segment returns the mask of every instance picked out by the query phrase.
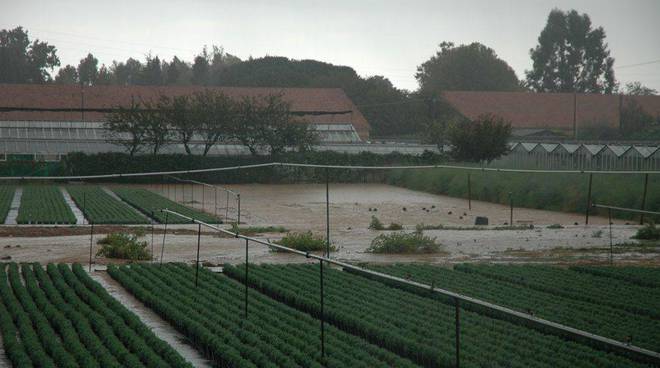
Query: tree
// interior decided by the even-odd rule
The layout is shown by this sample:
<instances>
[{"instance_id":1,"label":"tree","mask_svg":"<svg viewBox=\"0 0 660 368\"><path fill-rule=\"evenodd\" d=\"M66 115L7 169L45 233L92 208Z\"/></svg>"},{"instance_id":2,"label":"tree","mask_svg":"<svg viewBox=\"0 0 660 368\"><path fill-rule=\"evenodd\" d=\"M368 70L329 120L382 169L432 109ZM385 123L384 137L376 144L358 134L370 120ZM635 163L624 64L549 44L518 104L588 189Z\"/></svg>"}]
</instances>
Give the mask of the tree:
<instances>
[{"instance_id":1,"label":"tree","mask_svg":"<svg viewBox=\"0 0 660 368\"><path fill-rule=\"evenodd\" d=\"M130 106L126 107L119 106L113 112L108 115L106 123L103 124L106 131L106 140L111 143L125 147L131 157L140 152L145 146L147 135L146 127L141 120L141 114L142 104L132 101Z\"/></svg>"},{"instance_id":2,"label":"tree","mask_svg":"<svg viewBox=\"0 0 660 368\"><path fill-rule=\"evenodd\" d=\"M164 111L160 109L157 102L155 103L148 101L142 103L143 109L139 110L135 118L143 127L145 133L144 138L144 143L150 147L152 154L157 155L161 148L170 143L172 138L172 132L164 116Z\"/></svg>"},{"instance_id":3,"label":"tree","mask_svg":"<svg viewBox=\"0 0 660 368\"><path fill-rule=\"evenodd\" d=\"M626 101L621 110L620 121L621 132L625 138L634 134L643 132L654 124L654 120L653 116L646 112L638 102L633 98L625 98Z\"/></svg>"},{"instance_id":4,"label":"tree","mask_svg":"<svg viewBox=\"0 0 660 368\"><path fill-rule=\"evenodd\" d=\"M209 85L209 71L210 67L209 56L205 46L202 53L194 58L192 69L192 83L195 85Z\"/></svg>"},{"instance_id":5,"label":"tree","mask_svg":"<svg viewBox=\"0 0 660 368\"><path fill-rule=\"evenodd\" d=\"M605 38L605 32L602 27L593 28L589 16L585 14L579 14L575 9L565 13L557 8L550 12L545 28L541 31L536 48L530 50L531 57L533 62L533 69L526 72L528 86L538 92L559 92L604 93L609 94L616 90L617 86L613 69L614 60L610 55Z\"/></svg>"},{"instance_id":6,"label":"tree","mask_svg":"<svg viewBox=\"0 0 660 368\"><path fill-rule=\"evenodd\" d=\"M196 131L203 137L204 148L202 153L205 157L213 146L223 139L229 138L235 127L237 119L237 113L236 104L231 98L220 92L216 92L208 89L201 92L194 93L193 101Z\"/></svg>"},{"instance_id":7,"label":"tree","mask_svg":"<svg viewBox=\"0 0 660 368\"><path fill-rule=\"evenodd\" d=\"M654 89L647 87L643 85L639 81L631 82L625 85L625 95L646 96L657 95L658 91Z\"/></svg>"},{"instance_id":8,"label":"tree","mask_svg":"<svg viewBox=\"0 0 660 368\"><path fill-rule=\"evenodd\" d=\"M80 60L78 67L79 82L83 85L90 86L95 85L98 77L98 60L90 52L86 57Z\"/></svg>"},{"instance_id":9,"label":"tree","mask_svg":"<svg viewBox=\"0 0 660 368\"><path fill-rule=\"evenodd\" d=\"M177 142L182 143L187 154L192 154L190 143L198 127L197 123L194 118L196 113L193 108L190 96L183 95L181 96L175 96L171 98L167 96L161 96L158 103L158 108L162 113L162 117L166 125L170 127L175 131L174 135L177 136Z\"/></svg>"},{"instance_id":10,"label":"tree","mask_svg":"<svg viewBox=\"0 0 660 368\"><path fill-rule=\"evenodd\" d=\"M51 81L51 77L49 71L60 65L60 61L56 54L56 47L45 42L41 42L37 39L31 42L27 32L20 26L10 30L0 30L0 83L46 83Z\"/></svg>"},{"instance_id":11,"label":"tree","mask_svg":"<svg viewBox=\"0 0 660 368\"><path fill-rule=\"evenodd\" d=\"M158 56L152 57L151 55L147 55L145 64L141 71L140 76L139 84L146 85L163 85L162 65Z\"/></svg>"},{"instance_id":12,"label":"tree","mask_svg":"<svg viewBox=\"0 0 660 368\"><path fill-rule=\"evenodd\" d=\"M115 84L120 85L132 85L139 84L140 76L141 71L143 67L140 61L132 58L128 58L125 63L123 62L119 62L113 61L113 64L110 69L114 77Z\"/></svg>"},{"instance_id":13,"label":"tree","mask_svg":"<svg viewBox=\"0 0 660 368\"><path fill-rule=\"evenodd\" d=\"M110 70L103 64L99 69L96 82L96 85L109 85L113 83L113 75L111 70Z\"/></svg>"},{"instance_id":14,"label":"tree","mask_svg":"<svg viewBox=\"0 0 660 368\"><path fill-rule=\"evenodd\" d=\"M66 65L65 67L61 68L58 72L57 76L55 78L55 83L60 84L78 84L79 82L77 69L71 65Z\"/></svg>"},{"instance_id":15,"label":"tree","mask_svg":"<svg viewBox=\"0 0 660 368\"><path fill-rule=\"evenodd\" d=\"M167 85L187 85L191 84L192 72L190 66L185 62L181 60L175 55L170 63L164 62L162 68L164 76L164 83Z\"/></svg>"},{"instance_id":16,"label":"tree","mask_svg":"<svg viewBox=\"0 0 660 368\"><path fill-rule=\"evenodd\" d=\"M427 95L447 90L480 91L515 91L520 89L518 80L512 68L503 60L498 57L494 50L482 44L475 42L468 45L455 46L453 42L441 42L439 51L435 55L418 67L417 72L415 76L419 83L421 93Z\"/></svg>"},{"instance_id":17,"label":"tree","mask_svg":"<svg viewBox=\"0 0 660 368\"><path fill-rule=\"evenodd\" d=\"M490 162L508 152L508 141L511 135L511 124L500 117L492 114L485 114L480 116L475 121L462 121L451 124L448 130L448 138L452 148L450 154L456 161L481 162Z\"/></svg>"}]
</instances>

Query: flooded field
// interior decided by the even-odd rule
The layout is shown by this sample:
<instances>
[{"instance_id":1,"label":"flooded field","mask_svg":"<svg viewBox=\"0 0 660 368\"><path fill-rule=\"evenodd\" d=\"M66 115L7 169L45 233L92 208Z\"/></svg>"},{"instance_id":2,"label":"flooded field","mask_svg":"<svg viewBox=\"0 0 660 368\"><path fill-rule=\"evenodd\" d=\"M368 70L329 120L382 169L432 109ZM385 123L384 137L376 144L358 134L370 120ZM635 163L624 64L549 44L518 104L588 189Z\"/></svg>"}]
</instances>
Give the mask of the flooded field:
<instances>
[{"instance_id":1,"label":"flooded field","mask_svg":"<svg viewBox=\"0 0 660 368\"><path fill-rule=\"evenodd\" d=\"M381 184L330 184L330 219L331 241L338 249L332 257L351 261L384 263L413 261L417 262L448 263L468 261L537 262L599 262L609 260L609 231L606 218L591 216L589 226L584 225L584 214L566 213L517 208L513 212L513 225L534 225L530 230L429 230L424 232L443 245L443 252L435 254L397 255L378 255L365 252L373 239L382 232L367 229L372 216L376 216L385 224L396 221L412 232L417 224L473 227L476 216L488 216L490 227L501 227L509 222L510 208L504 205L473 201L471 211L466 200L424 193ZM228 186L241 194L241 223L250 226L283 226L292 231L310 231L325 235L326 217L325 185L308 184L288 185L269 185L255 184ZM68 231L63 227L47 236L37 232L13 236L6 228L0 241L0 256L19 262L26 261L88 262L90 237L77 229ZM193 207L224 216L223 210L231 217L236 215L235 201L230 200L230 210L225 209L226 193L219 190L217 197L212 187L202 190L201 186L166 186L154 185L147 188ZM626 246L615 246L614 259L623 262L660 263L660 249L635 244L630 238L638 227L615 219L612 229L613 244L630 243ZM217 236L207 232L201 236L200 256L203 261L214 264L244 262L245 241L237 239ZM169 225L163 260L189 262L195 259L197 238L195 225ZM272 252L265 247L253 243L250 247L251 260L257 262L305 262L304 257ZM163 239L163 225L158 225L153 243L154 253L159 258ZM283 234L274 233L259 235L273 241ZM547 228L552 224L562 224L562 229ZM148 232L145 238L151 247L151 238ZM104 259L96 259L96 263L105 263ZM97 233L93 242L102 235Z\"/></svg>"}]
</instances>

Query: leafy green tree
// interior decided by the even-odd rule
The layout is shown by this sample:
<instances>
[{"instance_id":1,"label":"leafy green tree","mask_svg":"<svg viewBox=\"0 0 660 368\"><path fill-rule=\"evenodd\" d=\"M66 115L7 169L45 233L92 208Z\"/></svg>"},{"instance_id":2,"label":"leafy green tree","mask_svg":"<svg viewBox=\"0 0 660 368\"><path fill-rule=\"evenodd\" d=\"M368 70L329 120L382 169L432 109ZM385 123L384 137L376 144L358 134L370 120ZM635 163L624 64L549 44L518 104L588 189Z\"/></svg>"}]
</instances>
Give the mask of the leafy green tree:
<instances>
[{"instance_id":1,"label":"leafy green tree","mask_svg":"<svg viewBox=\"0 0 660 368\"><path fill-rule=\"evenodd\" d=\"M58 73L55 78L55 83L60 84L78 84L79 82L77 69L71 65L67 65L64 67L59 69Z\"/></svg>"},{"instance_id":2,"label":"leafy green tree","mask_svg":"<svg viewBox=\"0 0 660 368\"><path fill-rule=\"evenodd\" d=\"M547 22L538 39L538 45L530 51L534 69L526 72L526 82L529 87L538 92L559 92L604 93L609 94L615 91L617 86L613 69L614 60L610 55L605 38L605 32L602 27L593 28L588 14L580 14L574 10L566 12L554 8L549 14Z\"/></svg>"},{"instance_id":3,"label":"leafy green tree","mask_svg":"<svg viewBox=\"0 0 660 368\"><path fill-rule=\"evenodd\" d=\"M140 61L132 58L128 58L125 62L119 62L113 61L113 64L110 69L114 77L114 84L121 85L134 85L139 84L141 71L143 67Z\"/></svg>"},{"instance_id":4,"label":"leafy green tree","mask_svg":"<svg viewBox=\"0 0 660 368\"><path fill-rule=\"evenodd\" d=\"M157 104L157 108L161 111L161 115L166 125L173 130L173 139L182 144L187 154L192 154L190 143L197 129L197 125L194 118L195 114L190 96L184 95L171 97L162 95Z\"/></svg>"},{"instance_id":5,"label":"leafy green tree","mask_svg":"<svg viewBox=\"0 0 660 368\"><path fill-rule=\"evenodd\" d=\"M625 103L621 110L620 121L621 132L625 138L636 134L637 133L642 133L654 124L654 120L653 116L646 112L638 102L633 98L627 98Z\"/></svg>"},{"instance_id":6,"label":"leafy green tree","mask_svg":"<svg viewBox=\"0 0 660 368\"><path fill-rule=\"evenodd\" d=\"M109 85L113 83L113 76L111 70L109 70L103 63L99 69L96 82L97 85Z\"/></svg>"},{"instance_id":7,"label":"leafy green tree","mask_svg":"<svg viewBox=\"0 0 660 368\"><path fill-rule=\"evenodd\" d=\"M208 55L205 47L201 55L195 57L192 67L192 83L195 85L209 85L209 74L210 64L208 59Z\"/></svg>"},{"instance_id":8,"label":"leafy green tree","mask_svg":"<svg viewBox=\"0 0 660 368\"><path fill-rule=\"evenodd\" d=\"M85 58L81 59L77 69L78 70L79 82L80 84L88 86L95 85L98 77L98 59L94 57L91 53L89 53Z\"/></svg>"},{"instance_id":9,"label":"leafy green tree","mask_svg":"<svg viewBox=\"0 0 660 368\"><path fill-rule=\"evenodd\" d=\"M166 145L171 143L173 133L165 118L164 119L165 112L159 108L158 102L147 101L142 103L143 108L137 111L137 113L133 118L142 125L145 133L144 138L144 142L150 149L152 154L156 155Z\"/></svg>"},{"instance_id":10,"label":"leafy green tree","mask_svg":"<svg viewBox=\"0 0 660 368\"><path fill-rule=\"evenodd\" d=\"M130 156L133 156L144 149L147 139L147 129L141 118L141 114L142 104L132 101L128 107L119 106L111 113L107 115L107 120L104 124L104 128L106 132L106 140L111 143L122 146L127 150Z\"/></svg>"},{"instance_id":11,"label":"leafy green tree","mask_svg":"<svg viewBox=\"0 0 660 368\"><path fill-rule=\"evenodd\" d=\"M30 41L28 33L20 26L10 30L4 29L0 30L0 83L46 83L52 80L49 71L60 65L60 61L56 54L56 47L49 44L38 40Z\"/></svg>"},{"instance_id":12,"label":"leafy green tree","mask_svg":"<svg viewBox=\"0 0 660 368\"><path fill-rule=\"evenodd\" d=\"M230 137L232 132L235 127L237 110L236 103L229 97L222 93L207 89L201 92L198 92L193 95L193 112L195 123L196 131L203 139L204 148L203 155L206 156L212 147L222 140Z\"/></svg>"},{"instance_id":13,"label":"leafy green tree","mask_svg":"<svg viewBox=\"0 0 660 368\"><path fill-rule=\"evenodd\" d=\"M164 76L164 83L167 85L187 85L191 84L192 72L189 65L185 62L181 60L175 55L170 63L164 62L162 68Z\"/></svg>"},{"instance_id":14,"label":"leafy green tree","mask_svg":"<svg viewBox=\"0 0 660 368\"><path fill-rule=\"evenodd\" d=\"M143 85L163 85L163 78L162 67L160 59L156 56L147 55L146 60L144 66L141 71L140 75L140 79L139 83Z\"/></svg>"},{"instance_id":15,"label":"leafy green tree","mask_svg":"<svg viewBox=\"0 0 660 368\"><path fill-rule=\"evenodd\" d=\"M658 91L654 89L647 87L643 85L638 81L633 82L625 84L625 94L627 95L646 96L657 95Z\"/></svg>"},{"instance_id":16,"label":"leafy green tree","mask_svg":"<svg viewBox=\"0 0 660 368\"><path fill-rule=\"evenodd\" d=\"M475 121L459 121L452 123L448 129L448 139L452 147L449 155L457 161L480 162L485 162L489 163L493 160L498 158L508 152L508 141L511 135L511 124L500 117L492 114L485 114L480 116Z\"/></svg>"},{"instance_id":17,"label":"leafy green tree","mask_svg":"<svg viewBox=\"0 0 660 368\"><path fill-rule=\"evenodd\" d=\"M453 42L442 42L437 53L418 67L417 72L415 76L419 83L421 93L427 95L448 90L479 91L515 91L520 89L520 84L512 68L503 60L498 57L494 50L482 44L475 42L468 45L455 46Z\"/></svg>"}]
</instances>

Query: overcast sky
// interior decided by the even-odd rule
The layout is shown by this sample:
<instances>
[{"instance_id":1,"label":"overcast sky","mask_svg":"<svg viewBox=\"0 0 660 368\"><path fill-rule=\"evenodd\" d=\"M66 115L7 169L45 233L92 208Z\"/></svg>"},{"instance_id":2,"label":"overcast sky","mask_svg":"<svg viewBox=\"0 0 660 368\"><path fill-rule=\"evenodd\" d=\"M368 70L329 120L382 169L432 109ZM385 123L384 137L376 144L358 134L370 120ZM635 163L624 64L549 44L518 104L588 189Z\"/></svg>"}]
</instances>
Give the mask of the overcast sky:
<instances>
[{"instance_id":1,"label":"overcast sky","mask_svg":"<svg viewBox=\"0 0 660 368\"><path fill-rule=\"evenodd\" d=\"M495 49L498 55L513 67L520 79L531 66L529 49L533 47L551 9L555 7L565 10L574 9L589 14L594 25L604 27L612 56L616 59L615 67L660 60L660 0L471 0L462 1L312 0L249 0L239 1L125 0L103 1L77 0L47 1L25 0L0 0L0 30L21 25L29 30L31 37L45 40L57 46L62 64L76 64L90 51L104 64L130 57L142 59L149 52L169 60L174 54L190 62L204 45L216 44L242 59L267 55L303 59L313 59L353 67L361 76L384 75L397 87L412 90L418 88L414 75L416 67L436 52L439 43L446 40L459 44L477 41ZM637 80L660 91L660 61L648 65L615 69L617 78L623 83Z\"/></svg>"}]
</instances>

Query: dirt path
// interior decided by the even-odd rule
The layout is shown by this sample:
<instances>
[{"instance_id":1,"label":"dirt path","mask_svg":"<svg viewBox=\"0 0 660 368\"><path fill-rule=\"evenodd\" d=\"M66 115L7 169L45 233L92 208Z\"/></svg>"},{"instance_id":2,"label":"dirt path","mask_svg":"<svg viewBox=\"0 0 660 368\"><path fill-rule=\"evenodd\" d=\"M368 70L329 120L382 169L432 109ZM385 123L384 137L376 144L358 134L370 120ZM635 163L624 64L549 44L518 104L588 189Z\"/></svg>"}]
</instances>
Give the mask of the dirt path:
<instances>
[{"instance_id":1,"label":"dirt path","mask_svg":"<svg viewBox=\"0 0 660 368\"><path fill-rule=\"evenodd\" d=\"M195 366L204 368L212 366L211 362L206 359L195 349L184 341L187 339L177 331L168 323L134 297L127 291L104 270L99 270L91 272L90 276L104 287L108 293L116 299L123 305L138 316L142 322L150 328L158 337L166 342L187 360Z\"/></svg>"}]
</instances>

